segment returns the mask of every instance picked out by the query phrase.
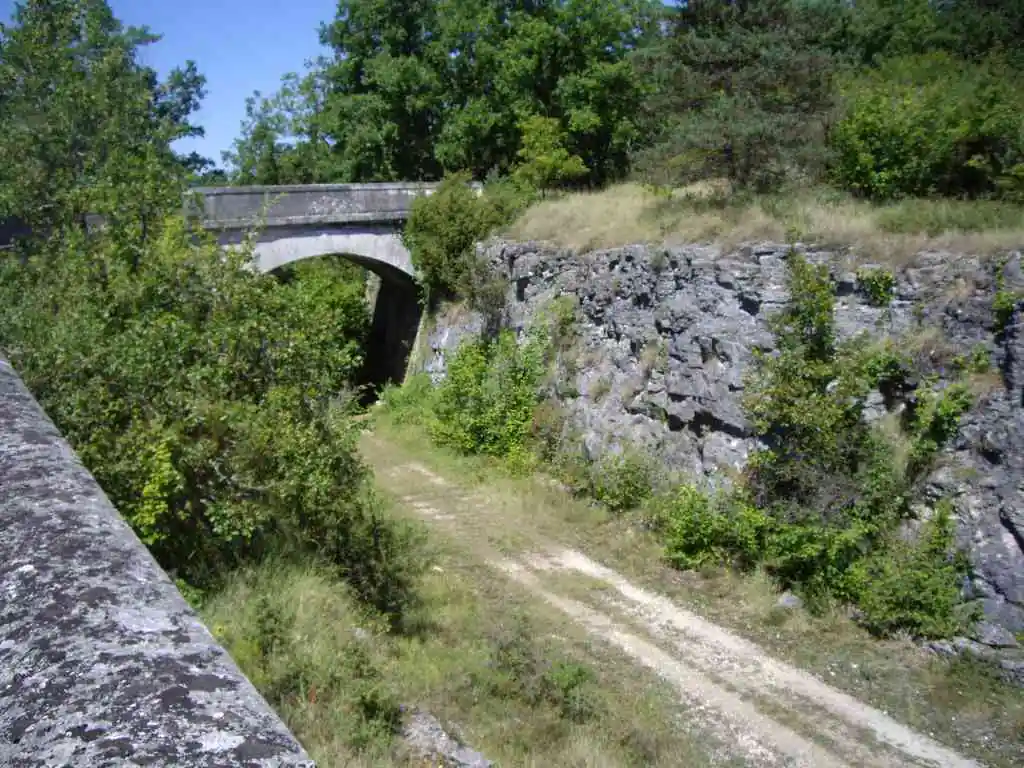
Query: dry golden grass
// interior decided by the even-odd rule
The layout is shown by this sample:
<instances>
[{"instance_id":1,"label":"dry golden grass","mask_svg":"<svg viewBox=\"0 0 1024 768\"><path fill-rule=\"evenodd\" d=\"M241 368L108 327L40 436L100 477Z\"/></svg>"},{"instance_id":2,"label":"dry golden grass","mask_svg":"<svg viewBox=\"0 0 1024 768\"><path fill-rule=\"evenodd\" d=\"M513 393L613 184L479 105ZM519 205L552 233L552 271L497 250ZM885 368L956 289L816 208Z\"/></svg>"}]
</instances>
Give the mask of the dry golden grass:
<instances>
[{"instance_id":1,"label":"dry golden grass","mask_svg":"<svg viewBox=\"0 0 1024 768\"><path fill-rule=\"evenodd\" d=\"M980 398L993 394L1006 391L1006 384L1001 373L996 370L981 372L975 372L968 375L968 386L972 395L976 398Z\"/></svg>"},{"instance_id":2,"label":"dry golden grass","mask_svg":"<svg viewBox=\"0 0 1024 768\"><path fill-rule=\"evenodd\" d=\"M999 203L915 200L883 207L822 191L810 191L799 197L762 197L743 202L729 199L727 183L713 179L682 189L658 191L632 182L597 191L549 198L529 208L505 233L515 239L544 241L580 251L642 243L716 243L730 248L746 242L796 240L828 246L851 246L874 259L900 260L923 250L940 250L983 255L1024 246L1024 208Z\"/></svg>"}]
</instances>

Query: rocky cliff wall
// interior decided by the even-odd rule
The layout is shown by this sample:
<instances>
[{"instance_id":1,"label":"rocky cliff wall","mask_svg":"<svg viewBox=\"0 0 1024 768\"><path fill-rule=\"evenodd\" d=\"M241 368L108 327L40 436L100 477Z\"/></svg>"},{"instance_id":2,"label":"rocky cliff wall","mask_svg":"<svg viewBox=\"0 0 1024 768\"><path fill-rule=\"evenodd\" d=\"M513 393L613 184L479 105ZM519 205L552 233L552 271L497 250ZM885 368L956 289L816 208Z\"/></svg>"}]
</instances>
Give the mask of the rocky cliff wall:
<instances>
[{"instance_id":1,"label":"rocky cliff wall","mask_svg":"<svg viewBox=\"0 0 1024 768\"><path fill-rule=\"evenodd\" d=\"M567 294L578 299L578 365L560 381L561 402L589 457L634 444L660 457L667 466L714 481L741 467L754 444L741 404L744 379L756 349L771 351L775 342L766 320L787 302L785 244L762 244L726 251L713 246L661 247L637 246L578 254L537 244L494 241L481 247L482 254L508 282L504 324L521 330L555 298ZM978 639L993 645L1015 645L1014 635L1024 631L1024 329L1015 310L1007 325L998 329L994 303L997 292L1024 289L1019 253L1000 259L925 252L900 264L880 264L895 276L891 301L879 308L859 288L855 270L868 265L844 253L799 248L810 261L829 264L836 291L836 326L844 339L863 331L912 345L923 370L950 375L957 357L987 356L993 371L974 381L977 399L925 487L925 503L948 497L956 504L959 542L970 555L976 574L967 594L981 600L987 620L980 627ZM443 376L445 356L484 326L480 317L460 311L438 316L428 334L425 367L436 378ZM879 416L888 408L880 392L869 404L867 418Z\"/></svg>"}]
</instances>

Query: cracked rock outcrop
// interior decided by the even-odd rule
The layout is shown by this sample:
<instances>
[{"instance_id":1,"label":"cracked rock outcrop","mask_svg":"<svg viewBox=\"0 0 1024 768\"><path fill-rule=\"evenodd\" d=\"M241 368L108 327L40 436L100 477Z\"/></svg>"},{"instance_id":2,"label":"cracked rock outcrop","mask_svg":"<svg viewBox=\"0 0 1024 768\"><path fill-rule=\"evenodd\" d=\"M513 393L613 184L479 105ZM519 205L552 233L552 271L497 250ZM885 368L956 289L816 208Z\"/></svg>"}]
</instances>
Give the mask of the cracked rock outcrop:
<instances>
[{"instance_id":1,"label":"cracked rock outcrop","mask_svg":"<svg viewBox=\"0 0 1024 768\"><path fill-rule=\"evenodd\" d=\"M435 717L427 713L413 709L402 730L402 736L408 749L418 758L431 761L431 765L436 765L440 768L489 768L494 764L477 752L468 748L450 736Z\"/></svg>"},{"instance_id":2,"label":"cracked rock outcrop","mask_svg":"<svg viewBox=\"0 0 1024 768\"><path fill-rule=\"evenodd\" d=\"M766 320L786 303L786 245L765 243L728 250L713 246L633 246L579 254L541 244L492 241L480 246L480 252L508 282L504 324L521 331L559 295L577 299L577 357L573 368L562 371L558 394L571 426L591 458L633 444L659 456L668 467L715 481L742 467L754 445L741 404L745 376L756 350L771 351L776 343ZM975 382L976 401L924 487L925 502L952 499L957 515L959 544L969 553L975 575L966 596L980 600L988 628L977 640L999 646L1013 645L1024 628L1024 328L1016 311L1008 325L999 328L992 306L997 290L1024 290L1019 252L1000 265L993 259L940 252L924 252L905 262L886 266L895 276L892 301L875 307L858 283L856 268L871 265L848 254L798 247L811 262L829 264L836 292L836 326L841 339L865 331L875 336L914 337L921 370L951 375L955 357L984 356L993 370ZM480 320L468 321L463 313L455 323L439 317L429 340L433 377L443 375L444 359L461 339L478 333ZM880 393L869 402L868 418L876 417L892 406Z\"/></svg>"}]
</instances>

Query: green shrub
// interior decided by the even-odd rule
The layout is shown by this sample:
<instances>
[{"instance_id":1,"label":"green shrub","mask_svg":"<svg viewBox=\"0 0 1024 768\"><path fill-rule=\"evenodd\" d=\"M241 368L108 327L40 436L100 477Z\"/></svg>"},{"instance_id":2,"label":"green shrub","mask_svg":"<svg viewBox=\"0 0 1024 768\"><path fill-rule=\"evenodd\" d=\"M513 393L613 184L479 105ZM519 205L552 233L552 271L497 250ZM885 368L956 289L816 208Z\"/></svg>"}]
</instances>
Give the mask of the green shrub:
<instances>
[{"instance_id":1,"label":"green shrub","mask_svg":"<svg viewBox=\"0 0 1024 768\"><path fill-rule=\"evenodd\" d=\"M916 542L910 542L895 536L855 565L849 578L859 607L863 613L862 623L875 634L886 635L902 631L917 637L948 637L963 631L975 616L962 605L961 586L968 570L963 555L954 551L954 523L947 504L939 504L933 518L923 525Z\"/></svg>"},{"instance_id":2,"label":"green shrub","mask_svg":"<svg viewBox=\"0 0 1024 768\"><path fill-rule=\"evenodd\" d=\"M421 284L431 302L448 297L460 296L474 302L486 303L485 298L490 298L487 270L478 261L475 246L496 228L510 221L529 199L529 194L506 182L493 183L482 196L469 186L470 176L464 173L447 176L432 195L420 197L414 201L409 219L403 232L403 241L409 250Z\"/></svg>"},{"instance_id":3,"label":"green shrub","mask_svg":"<svg viewBox=\"0 0 1024 768\"><path fill-rule=\"evenodd\" d=\"M518 127L522 136L522 146L518 153L519 162L512 174L524 187L543 191L586 176L589 170L580 156L570 154L565 145L568 140L568 135L557 118L550 118L534 115L519 122Z\"/></svg>"},{"instance_id":4,"label":"green shrub","mask_svg":"<svg viewBox=\"0 0 1024 768\"><path fill-rule=\"evenodd\" d=\"M370 476L356 453L357 432L345 392L362 363L360 348L368 323L363 281L350 271L309 266L285 282L247 270L245 252L224 257L214 242L195 242L179 221L155 229L140 258L100 233L86 240L72 231L23 263L11 257L0 290L0 340L25 380L121 512L169 573L198 589L209 589L235 565L279 551L321 559L349 579L360 597L396 617L415 596L414 537L386 520L370 489Z\"/></svg>"},{"instance_id":5,"label":"green shrub","mask_svg":"<svg viewBox=\"0 0 1024 768\"><path fill-rule=\"evenodd\" d=\"M498 627L490 639L492 668L496 674L486 682L491 691L498 696L521 699L534 707L550 707L564 720L573 723L584 722L596 714L598 704L593 687L596 676L590 668L577 662L566 660L549 661L530 624L524 615L516 613L510 622Z\"/></svg>"},{"instance_id":6,"label":"green shrub","mask_svg":"<svg viewBox=\"0 0 1024 768\"><path fill-rule=\"evenodd\" d=\"M1012 321L1018 305L1022 297L1015 292L1004 289L1000 289L995 295L992 306L994 318L994 326L997 333L1001 332L1007 328Z\"/></svg>"},{"instance_id":7,"label":"green shrub","mask_svg":"<svg viewBox=\"0 0 1024 768\"><path fill-rule=\"evenodd\" d=\"M617 513L640 507L653 493L658 480L656 466L650 458L635 450L627 450L619 454L607 455L589 469L590 484L588 494L611 511Z\"/></svg>"},{"instance_id":8,"label":"green shrub","mask_svg":"<svg viewBox=\"0 0 1024 768\"><path fill-rule=\"evenodd\" d=\"M1013 83L1018 80L995 60L972 65L939 52L927 55L890 60L849 84L846 116L833 128L830 139L835 158L831 173L838 183L856 193L878 200L935 194L972 197L1013 194L1019 166L1024 162L1024 96Z\"/></svg>"},{"instance_id":9,"label":"green shrub","mask_svg":"<svg viewBox=\"0 0 1024 768\"><path fill-rule=\"evenodd\" d=\"M520 460L528 453L528 441L533 423L534 410L540 399L540 384L546 369L549 344L546 330L534 330L521 345L511 331L502 331L496 339L464 342L448 364L446 378L437 390L430 431L435 441L467 454L477 453Z\"/></svg>"},{"instance_id":10,"label":"green shrub","mask_svg":"<svg viewBox=\"0 0 1024 768\"><path fill-rule=\"evenodd\" d=\"M706 565L732 564L741 567L751 567L764 556L766 537L774 525L771 518L738 496L725 494L713 497L691 485L682 485L669 494L657 498L653 503L653 513L664 533L667 560L678 569L698 569Z\"/></svg>"},{"instance_id":11,"label":"green shrub","mask_svg":"<svg viewBox=\"0 0 1024 768\"><path fill-rule=\"evenodd\" d=\"M880 268L860 268L856 274L858 288L872 306L881 307L887 306L892 300L895 286L895 278L891 271Z\"/></svg>"},{"instance_id":12,"label":"green shrub","mask_svg":"<svg viewBox=\"0 0 1024 768\"><path fill-rule=\"evenodd\" d=\"M872 631L928 634L951 631L953 608L959 599L957 575L963 571L959 560L951 565L948 519L938 516L920 546L905 545L895 538L895 531L910 514L910 499L917 480L925 475L941 446L951 438L971 400L965 384L957 382L940 389L934 379L921 382L903 434L891 435L865 422L861 413L870 390L907 384L908 363L893 342L876 343L864 336L837 344L833 322L833 296L826 271L792 252L789 257L790 303L771 321L780 347L776 356L761 356L748 382L745 402L755 430L767 447L750 456L743 484L732 491L711 497L690 485L652 501L651 511L664 537L668 561L680 568L697 568L707 564L729 564L746 568L760 565L785 588L796 588L811 600L812 607L834 598L859 604ZM901 588L898 574L910 567L917 569L914 579ZM920 589L916 599L909 590Z\"/></svg>"},{"instance_id":13,"label":"green shrub","mask_svg":"<svg viewBox=\"0 0 1024 768\"><path fill-rule=\"evenodd\" d=\"M558 461L563 445L565 426L564 412L558 398L548 397L542 401L534 408L532 424L530 430L530 448L540 461L553 464Z\"/></svg>"},{"instance_id":14,"label":"green shrub","mask_svg":"<svg viewBox=\"0 0 1024 768\"><path fill-rule=\"evenodd\" d=\"M382 390L380 399L393 421L398 424L424 424L428 419L432 406L435 389L429 374L422 372L408 376L401 386L390 383Z\"/></svg>"},{"instance_id":15,"label":"green shrub","mask_svg":"<svg viewBox=\"0 0 1024 768\"><path fill-rule=\"evenodd\" d=\"M596 702L591 686L595 679L593 671L588 667L575 662L559 661L543 676L543 696L559 713L563 719L577 723L585 722L595 714Z\"/></svg>"},{"instance_id":16,"label":"green shrub","mask_svg":"<svg viewBox=\"0 0 1024 768\"><path fill-rule=\"evenodd\" d=\"M996 276L996 291L993 301L992 307L994 319L994 328L997 333L1002 333L1012 322L1022 295L1020 291L1014 291L1007 288L1004 271L1005 260L1001 260L998 266Z\"/></svg>"},{"instance_id":17,"label":"green shrub","mask_svg":"<svg viewBox=\"0 0 1024 768\"><path fill-rule=\"evenodd\" d=\"M937 392L927 385L935 382L934 379L924 382L917 392L917 400L913 415L911 430L912 435L910 472L922 474L942 446L955 435L961 416L968 410L972 403L972 397L966 385L960 382L952 384Z\"/></svg>"},{"instance_id":18,"label":"green shrub","mask_svg":"<svg viewBox=\"0 0 1024 768\"><path fill-rule=\"evenodd\" d=\"M970 356L959 354L953 359L953 364L955 368L962 372L978 374L984 374L991 370L992 365L988 348L984 343L979 343L973 347Z\"/></svg>"}]
</instances>

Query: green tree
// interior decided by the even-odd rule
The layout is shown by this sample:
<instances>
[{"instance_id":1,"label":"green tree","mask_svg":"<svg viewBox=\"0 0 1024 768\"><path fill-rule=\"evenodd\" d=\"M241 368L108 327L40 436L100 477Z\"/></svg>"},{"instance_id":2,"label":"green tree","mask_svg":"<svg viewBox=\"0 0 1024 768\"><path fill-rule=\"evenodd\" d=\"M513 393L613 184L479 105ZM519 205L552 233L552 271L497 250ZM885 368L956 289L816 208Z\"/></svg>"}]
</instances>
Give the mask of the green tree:
<instances>
[{"instance_id":1,"label":"green tree","mask_svg":"<svg viewBox=\"0 0 1024 768\"><path fill-rule=\"evenodd\" d=\"M121 512L168 572L198 587L215 586L231 567L275 552L324 562L347 580L365 601L396 618L414 595L410 532L384 518L356 449L357 430L350 417L346 392L362 361L362 344L368 324L363 281L348 270L303 266L283 281L248 269L251 253L223 253L216 243L190 230L180 214L185 168L169 144L198 130L187 121L197 102L199 75L191 66L161 85L136 60L137 46L156 38L145 30L125 30L102 0L31 0L16 9L14 26L3 28L0 40L0 146L0 216L17 215L48 235L0 257L0 346ZM85 212L102 213L108 226L88 233L78 223Z\"/></svg>"},{"instance_id":2,"label":"green tree","mask_svg":"<svg viewBox=\"0 0 1024 768\"><path fill-rule=\"evenodd\" d=\"M522 162L515 168L514 175L521 183L538 190L545 190L586 175L588 170L583 161L578 155L571 155L565 147L566 136L557 119L534 116L521 122L522 146L518 154Z\"/></svg>"},{"instance_id":3,"label":"green tree","mask_svg":"<svg viewBox=\"0 0 1024 768\"><path fill-rule=\"evenodd\" d=\"M909 195L990 196L1000 194L1011 196L1024 194L1024 94L1019 87L1019 78L1000 61L990 59L974 64L940 52L927 55L887 60L880 68L870 71L847 85L847 112L831 133L835 157L832 174L837 182L859 194L881 200Z\"/></svg>"},{"instance_id":4,"label":"green tree","mask_svg":"<svg viewBox=\"0 0 1024 768\"><path fill-rule=\"evenodd\" d=\"M395 3L384 0L340 0L335 21L321 26L321 42L332 49L335 57L326 65L325 77L331 87L320 123L336 145L332 165L342 179L356 181L383 181L403 179L438 179L442 169L433 156L432 145L441 103L436 74L427 56L431 32L437 29L436 3L424 0Z\"/></svg>"},{"instance_id":5,"label":"green tree","mask_svg":"<svg viewBox=\"0 0 1024 768\"><path fill-rule=\"evenodd\" d=\"M888 58L921 55L939 51L970 60L978 60L994 54L1002 55L1020 66L1024 63L1024 2L1013 0L994 2L987 0L949 0L939 3L922 0L861 0L847 9L848 24L845 31L845 44L860 62L869 65L878 65Z\"/></svg>"},{"instance_id":6,"label":"green tree","mask_svg":"<svg viewBox=\"0 0 1024 768\"><path fill-rule=\"evenodd\" d=\"M5 158L0 170L0 218L17 217L39 232L80 220L88 212L105 215L111 228L130 239L145 235L178 193L174 186L184 173L184 166L171 149L171 141L201 131L187 121L202 95L203 79L191 62L160 84L153 71L137 63L138 48L160 39L146 29L126 28L115 18L104 0L30 0L15 5L12 25L0 25L0 154Z\"/></svg>"},{"instance_id":7,"label":"green tree","mask_svg":"<svg viewBox=\"0 0 1024 768\"><path fill-rule=\"evenodd\" d=\"M314 69L304 78L294 72L283 76L280 90L268 98L256 91L246 100L246 116L241 125L241 134L233 143L232 149L221 154L230 179L236 184L295 184L324 182L332 179L328 144L320 138L318 125L323 99L321 83L322 73Z\"/></svg>"},{"instance_id":8,"label":"green tree","mask_svg":"<svg viewBox=\"0 0 1024 768\"><path fill-rule=\"evenodd\" d=\"M656 85L646 107L660 123L657 139L638 159L639 171L659 181L680 182L711 176L725 176L737 185L765 188L785 178L808 173L815 175L823 169L825 127L833 105L833 79L839 63L829 43L842 15L831 3L800 4L785 0L757 0L739 3L710 0L682 5L670 18L669 33L643 56L645 68Z\"/></svg>"},{"instance_id":9,"label":"green tree","mask_svg":"<svg viewBox=\"0 0 1024 768\"><path fill-rule=\"evenodd\" d=\"M413 204L410 217L403 233L403 240L410 251L419 281L431 303L458 294L480 309L486 309L486 295L492 287L485 284L490 272L476 255L475 246L496 228L506 223L531 199L530 194L506 185L493 186L481 195L470 187L468 173L446 176L433 195L417 198ZM498 282L499 292L503 297L503 289Z\"/></svg>"},{"instance_id":10,"label":"green tree","mask_svg":"<svg viewBox=\"0 0 1024 768\"><path fill-rule=\"evenodd\" d=\"M10 259L3 266L0 340L23 377L119 509L166 570L197 586L210 586L236 563L274 551L322 558L350 579L366 598L386 611L405 589L404 534L379 517L367 474L356 452L357 429L347 416L344 393L362 363L361 343L368 325L362 282L338 272L307 267L283 282L245 269L246 253L221 258L215 243L195 245L180 221L164 227L136 269L123 262L112 238L69 236L52 258Z\"/></svg>"},{"instance_id":11,"label":"green tree","mask_svg":"<svg viewBox=\"0 0 1024 768\"><path fill-rule=\"evenodd\" d=\"M316 146L316 164L328 178L358 181L441 178L445 172L466 170L479 179L493 170L509 172L522 145L522 122L536 115L557 120L565 133L568 152L583 159L593 182L624 174L630 151L640 135L635 120L644 86L628 58L648 29L655 4L646 0L547 0L526 4L504 0L424 0L396 5L380 0L341 0L336 19L321 29L321 40L333 50L333 56L304 78L306 113L302 142Z\"/></svg>"},{"instance_id":12,"label":"green tree","mask_svg":"<svg viewBox=\"0 0 1024 768\"><path fill-rule=\"evenodd\" d=\"M276 107L274 101L263 97L257 90L246 101L246 117L242 124L242 135L234 141L232 150L224 152L222 157L233 182L237 184L276 184L287 183L292 180L285 178L283 157L289 149L282 143L281 138L285 131L285 117Z\"/></svg>"}]
</instances>

